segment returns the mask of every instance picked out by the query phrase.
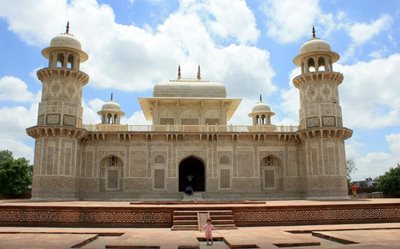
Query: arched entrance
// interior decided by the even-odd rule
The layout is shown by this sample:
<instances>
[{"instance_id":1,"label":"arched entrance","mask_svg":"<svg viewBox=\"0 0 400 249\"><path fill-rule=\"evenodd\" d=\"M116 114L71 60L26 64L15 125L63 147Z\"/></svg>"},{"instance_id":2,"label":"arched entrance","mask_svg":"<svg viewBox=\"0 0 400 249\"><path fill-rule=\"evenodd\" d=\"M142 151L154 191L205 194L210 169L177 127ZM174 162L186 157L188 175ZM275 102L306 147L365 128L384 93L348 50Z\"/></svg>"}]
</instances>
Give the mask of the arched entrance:
<instances>
[{"instance_id":1,"label":"arched entrance","mask_svg":"<svg viewBox=\"0 0 400 249\"><path fill-rule=\"evenodd\" d=\"M179 190L180 192L184 192L186 187L189 185L194 189L192 190L196 192L201 191L205 191L205 167L202 161L192 156L181 161L179 165Z\"/></svg>"}]
</instances>

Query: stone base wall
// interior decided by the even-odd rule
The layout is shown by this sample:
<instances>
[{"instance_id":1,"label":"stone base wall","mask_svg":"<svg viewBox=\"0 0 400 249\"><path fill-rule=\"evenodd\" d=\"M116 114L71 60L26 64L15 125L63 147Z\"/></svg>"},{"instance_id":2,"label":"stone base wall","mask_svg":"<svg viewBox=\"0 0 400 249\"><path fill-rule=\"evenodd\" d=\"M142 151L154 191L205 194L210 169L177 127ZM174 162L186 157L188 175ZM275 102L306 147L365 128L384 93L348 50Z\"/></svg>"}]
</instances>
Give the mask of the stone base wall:
<instances>
[{"instance_id":1,"label":"stone base wall","mask_svg":"<svg viewBox=\"0 0 400 249\"><path fill-rule=\"evenodd\" d=\"M76 206L33 206L25 205L21 206L11 205L0 205L0 226L59 226L72 227L76 226L99 227L172 227L172 218L174 210L211 210L209 206L202 206L190 205L186 207L173 208L173 205L168 207L164 206L140 207L132 205L132 207L98 206L94 207ZM375 223L400 222L400 206L398 203L376 204L363 204L308 205L300 206L239 206L232 205L231 209L233 213L235 224L238 226L255 226L317 224L371 223ZM227 209L226 205L219 206L216 204L211 207L213 210L219 209Z\"/></svg>"},{"instance_id":2,"label":"stone base wall","mask_svg":"<svg viewBox=\"0 0 400 249\"><path fill-rule=\"evenodd\" d=\"M32 189L32 198L35 199L79 199L77 190L79 182L74 177L60 176L33 176Z\"/></svg>"},{"instance_id":3,"label":"stone base wall","mask_svg":"<svg viewBox=\"0 0 400 249\"><path fill-rule=\"evenodd\" d=\"M305 182L306 186L306 190L304 194L304 199L311 198L344 198L344 199L348 198L348 193L347 180L346 176L325 176L311 177L309 176Z\"/></svg>"}]
</instances>

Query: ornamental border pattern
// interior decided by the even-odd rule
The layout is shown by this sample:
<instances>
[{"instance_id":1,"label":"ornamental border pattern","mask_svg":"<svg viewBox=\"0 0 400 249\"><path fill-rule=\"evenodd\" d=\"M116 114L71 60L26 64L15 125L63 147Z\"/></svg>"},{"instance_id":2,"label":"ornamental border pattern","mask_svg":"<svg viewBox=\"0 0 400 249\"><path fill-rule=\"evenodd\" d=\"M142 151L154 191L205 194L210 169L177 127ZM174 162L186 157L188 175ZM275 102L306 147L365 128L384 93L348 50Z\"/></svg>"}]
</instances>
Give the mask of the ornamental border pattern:
<instances>
[{"instance_id":1,"label":"ornamental border pattern","mask_svg":"<svg viewBox=\"0 0 400 249\"><path fill-rule=\"evenodd\" d=\"M203 210L222 209L226 210L226 207L221 206L211 207L187 207L183 208L163 207L148 207L144 208L130 207L85 207L79 206L71 207L15 206L0 206L0 226L60 226L75 227L79 226L108 227L172 227L172 218L174 210ZM400 204L387 204L365 205L359 205L290 206L274 207L232 207L235 224L241 226L295 225L359 223L394 222L400 222Z\"/></svg>"}]
</instances>

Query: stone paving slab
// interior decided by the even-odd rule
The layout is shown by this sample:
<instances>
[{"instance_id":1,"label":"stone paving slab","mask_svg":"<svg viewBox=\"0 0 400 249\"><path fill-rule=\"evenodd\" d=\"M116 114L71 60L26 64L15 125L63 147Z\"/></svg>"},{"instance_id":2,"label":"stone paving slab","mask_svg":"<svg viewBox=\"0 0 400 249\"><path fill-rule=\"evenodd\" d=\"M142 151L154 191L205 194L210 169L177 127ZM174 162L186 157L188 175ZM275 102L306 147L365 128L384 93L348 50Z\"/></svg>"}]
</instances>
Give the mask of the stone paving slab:
<instances>
[{"instance_id":1,"label":"stone paving slab","mask_svg":"<svg viewBox=\"0 0 400 249\"><path fill-rule=\"evenodd\" d=\"M107 246L158 246L162 249L176 249L180 246L185 245L200 248L224 249L229 248L223 241L216 241L212 247L204 245L198 238L204 238L204 233L200 231L172 231L166 228L60 228L38 227L0 227L0 249L29 248L67 248L98 235L97 239L81 247L87 249L98 249ZM331 249L374 248L392 249L400 247L400 223L382 223L378 224L358 224L336 225L290 226L262 227L242 227L237 230L217 230L213 232L214 237L223 238L229 245L240 246L254 244L261 248L268 249L279 248L273 244L282 243L305 243L320 242L322 246L309 246L289 247L293 249L310 249L327 248ZM349 240L356 240L359 244L345 245L316 237L311 235L311 231L334 237Z\"/></svg>"},{"instance_id":2,"label":"stone paving slab","mask_svg":"<svg viewBox=\"0 0 400 249\"><path fill-rule=\"evenodd\" d=\"M39 249L62 248L69 248L80 243L97 237L97 234L25 234L0 234L0 249Z\"/></svg>"},{"instance_id":3,"label":"stone paving slab","mask_svg":"<svg viewBox=\"0 0 400 249\"><path fill-rule=\"evenodd\" d=\"M131 204L131 201L41 201L26 199L17 200L13 199L4 199L0 201L0 206L44 206L67 207L71 206L76 207L132 207L136 206L145 207L167 207L171 208L182 207L191 207L189 206L202 207L215 206L215 204L204 204L200 202L196 204L190 203L185 204L185 203L173 205L167 203L169 201L160 201L156 203L152 202L147 204L146 202ZM258 201L246 203L239 202L237 203L218 204L218 206L227 207L266 206L272 207L277 206L303 206L326 205L355 204L396 204L400 204L400 198L379 198L375 199L359 199L337 200L268 200Z\"/></svg>"}]
</instances>

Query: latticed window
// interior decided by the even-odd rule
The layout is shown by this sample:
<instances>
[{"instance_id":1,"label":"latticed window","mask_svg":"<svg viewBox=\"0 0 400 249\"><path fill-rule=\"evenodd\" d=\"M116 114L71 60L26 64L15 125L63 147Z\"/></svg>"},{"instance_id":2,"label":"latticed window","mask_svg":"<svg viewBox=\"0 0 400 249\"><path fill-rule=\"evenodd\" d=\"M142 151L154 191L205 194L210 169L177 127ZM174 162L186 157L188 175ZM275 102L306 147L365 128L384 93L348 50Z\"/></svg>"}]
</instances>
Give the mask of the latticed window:
<instances>
[{"instance_id":1,"label":"latticed window","mask_svg":"<svg viewBox=\"0 0 400 249\"><path fill-rule=\"evenodd\" d=\"M154 189L164 189L165 187L165 178L164 169L155 169L154 172Z\"/></svg>"},{"instance_id":2,"label":"latticed window","mask_svg":"<svg viewBox=\"0 0 400 249\"><path fill-rule=\"evenodd\" d=\"M275 170L273 169L264 169L264 188L275 188Z\"/></svg>"},{"instance_id":3,"label":"latticed window","mask_svg":"<svg viewBox=\"0 0 400 249\"><path fill-rule=\"evenodd\" d=\"M108 170L107 187L109 189L118 189L119 187L119 170L117 169L110 169Z\"/></svg>"},{"instance_id":4,"label":"latticed window","mask_svg":"<svg viewBox=\"0 0 400 249\"><path fill-rule=\"evenodd\" d=\"M224 155L220 157L220 164L222 164L229 165L230 163L230 158L228 156Z\"/></svg>"},{"instance_id":5,"label":"latticed window","mask_svg":"<svg viewBox=\"0 0 400 249\"><path fill-rule=\"evenodd\" d=\"M277 158L273 156L269 156L265 158L262 161L262 166L278 166L279 164L279 162Z\"/></svg>"},{"instance_id":6,"label":"latticed window","mask_svg":"<svg viewBox=\"0 0 400 249\"><path fill-rule=\"evenodd\" d=\"M103 160L101 169L100 173L104 180L105 178L105 189L107 190L116 191L121 190L122 165L122 160L115 156L111 156Z\"/></svg>"},{"instance_id":7,"label":"latticed window","mask_svg":"<svg viewBox=\"0 0 400 249\"><path fill-rule=\"evenodd\" d=\"M223 189L227 189L231 188L231 178L230 169L220 169L220 188Z\"/></svg>"},{"instance_id":8,"label":"latticed window","mask_svg":"<svg viewBox=\"0 0 400 249\"><path fill-rule=\"evenodd\" d=\"M155 157L154 162L157 164L164 164L165 163L165 159L164 156L160 155L159 155Z\"/></svg>"},{"instance_id":9,"label":"latticed window","mask_svg":"<svg viewBox=\"0 0 400 249\"><path fill-rule=\"evenodd\" d=\"M279 171L280 161L277 157L271 155L266 157L261 161L261 164L262 185L264 189L273 189L277 187L276 178Z\"/></svg>"},{"instance_id":10,"label":"latticed window","mask_svg":"<svg viewBox=\"0 0 400 249\"><path fill-rule=\"evenodd\" d=\"M111 156L108 160L108 166L117 166L118 164L118 158L114 156Z\"/></svg>"}]
</instances>

